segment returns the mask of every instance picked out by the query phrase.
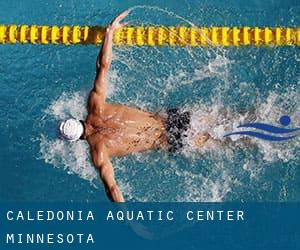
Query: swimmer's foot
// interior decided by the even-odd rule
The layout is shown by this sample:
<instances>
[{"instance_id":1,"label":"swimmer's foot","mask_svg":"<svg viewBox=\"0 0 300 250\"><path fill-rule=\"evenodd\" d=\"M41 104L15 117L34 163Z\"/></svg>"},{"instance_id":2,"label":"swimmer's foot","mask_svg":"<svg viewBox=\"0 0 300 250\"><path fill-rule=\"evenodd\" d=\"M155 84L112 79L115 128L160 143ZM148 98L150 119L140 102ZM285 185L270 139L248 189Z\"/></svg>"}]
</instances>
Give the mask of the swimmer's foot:
<instances>
[{"instance_id":1,"label":"swimmer's foot","mask_svg":"<svg viewBox=\"0 0 300 250\"><path fill-rule=\"evenodd\" d=\"M201 147L211 138L209 134L207 133L200 135L196 137L193 141L194 145L197 147Z\"/></svg>"}]
</instances>

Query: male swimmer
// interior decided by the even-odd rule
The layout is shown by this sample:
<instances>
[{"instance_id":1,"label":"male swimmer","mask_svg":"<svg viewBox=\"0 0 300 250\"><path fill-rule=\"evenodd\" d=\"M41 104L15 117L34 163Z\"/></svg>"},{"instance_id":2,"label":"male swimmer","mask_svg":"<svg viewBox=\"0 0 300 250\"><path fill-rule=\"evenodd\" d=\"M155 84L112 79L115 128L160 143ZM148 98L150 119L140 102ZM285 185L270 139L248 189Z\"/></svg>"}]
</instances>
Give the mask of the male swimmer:
<instances>
[{"instance_id":1,"label":"male swimmer","mask_svg":"<svg viewBox=\"0 0 300 250\"><path fill-rule=\"evenodd\" d=\"M96 65L96 75L93 88L89 94L88 103L88 114L85 121L81 121L73 118L62 121L59 125L59 137L70 142L74 142L80 139L87 140L90 146L93 164L99 170L100 176L104 184L108 197L115 202L124 202L123 196L117 185L114 175L114 170L110 160L111 157L118 157L141 151L156 149L167 150L171 152L176 152L182 149L185 133L190 127L190 112L182 112L178 109L168 109L166 119L156 114L147 112L141 110L118 104L106 102L107 90L107 78L112 59L112 45L114 32L118 29L125 27L128 23L120 23L130 12L125 11L113 20L107 28L102 48L97 58ZM195 146L201 146L210 138L207 132L206 134L197 135L194 140Z\"/></svg>"}]
</instances>

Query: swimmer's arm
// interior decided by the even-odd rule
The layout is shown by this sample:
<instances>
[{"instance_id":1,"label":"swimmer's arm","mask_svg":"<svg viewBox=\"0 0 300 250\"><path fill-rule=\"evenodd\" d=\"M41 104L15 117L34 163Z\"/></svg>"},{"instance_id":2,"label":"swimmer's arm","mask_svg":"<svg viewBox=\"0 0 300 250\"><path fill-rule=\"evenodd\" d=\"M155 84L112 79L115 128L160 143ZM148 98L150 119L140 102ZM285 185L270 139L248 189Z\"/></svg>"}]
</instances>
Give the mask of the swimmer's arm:
<instances>
[{"instance_id":1,"label":"swimmer's arm","mask_svg":"<svg viewBox=\"0 0 300 250\"><path fill-rule=\"evenodd\" d=\"M107 94L107 77L109 69L111 64L112 58L112 45L113 33L107 28L103 45L97 59L96 64L96 76L94 84L94 89L93 89L97 94L101 96L105 99Z\"/></svg>"},{"instance_id":2,"label":"swimmer's arm","mask_svg":"<svg viewBox=\"0 0 300 250\"><path fill-rule=\"evenodd\" d=\"M128 15L129 11L125 11L113 20L109 26L107 27L104 41L96 62L96 76L94 86L94 91L105 99L107 94L107 77L108 73L112 60L112 50L113 38L114 32L118 29L122 28L128 24L126 23L119 23Z\"/></svg>"},{"instance_id":3,"label":"swimmer's arm","mask_svg":"<svg viewBox=\"0 0 300 250\"><path fill-rule=\"evenodd\" d=\"M93 161L95 166L99 171L100 177L105 187L107 195L111 201L116 202L124 202L124 199L122 194L116 182L114 175L114 171L108 154L105 146L102 143L102 145L95 149L92 154Z\"/></svg>"}]
</instances>

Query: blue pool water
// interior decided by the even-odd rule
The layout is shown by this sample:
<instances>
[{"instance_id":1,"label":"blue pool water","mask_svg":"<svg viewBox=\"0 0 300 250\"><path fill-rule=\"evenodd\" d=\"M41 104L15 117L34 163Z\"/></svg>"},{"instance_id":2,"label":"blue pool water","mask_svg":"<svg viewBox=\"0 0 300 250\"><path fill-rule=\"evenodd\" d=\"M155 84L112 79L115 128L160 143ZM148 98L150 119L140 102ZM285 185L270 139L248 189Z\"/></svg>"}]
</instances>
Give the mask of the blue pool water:
<instances>
[{"instance_id":1,"label":"blue pool water","mask_svg":"<svg viewBox=\"0 0 300 250\"><path fill-rule=\"evenodd\" d=\"M95 46L80 46L0 45L0 122L1 126L0 135L1 144L0 157L1 170L0 185L0 201L102 201L107 199L97 175L90 162L86 143L80 142L69 145L55 138L55 128L57 121L70 115L83 119L86 113L85 101L94 79L95 61L99 48ZM282 114L291 116L294 127L300 127L300 73L299 69L300 53L299 47L263 48L178 48L116 47L110 77L110 91L109 100L143 108L150 111L160 111L172 106L179 106L192 111L194 117L210 117L210 122L204 124L193 121L193 132L208 129L214 137L220 138L240 123L254 121L266 122L276 125ZM253 139L247 144L239 142L227 145L210 144L198 151L188 146L181 155L170 155L160 152L148 152L113 160L117 180L127 200L138 201L300 201L300 136L292 140L278 144ZM33 24L54 24L105 25L117 14L127 8L133 8L128 20L133 25L176 25L281 26L299 26L300 16L300 1L260 1L256 0L218 1L209 0L205 1L149 1L108 1L90 0L82 1L64 0L46 1L30 0L11 0L0 2L0 23Z\"/></svg>"}]
</instances>

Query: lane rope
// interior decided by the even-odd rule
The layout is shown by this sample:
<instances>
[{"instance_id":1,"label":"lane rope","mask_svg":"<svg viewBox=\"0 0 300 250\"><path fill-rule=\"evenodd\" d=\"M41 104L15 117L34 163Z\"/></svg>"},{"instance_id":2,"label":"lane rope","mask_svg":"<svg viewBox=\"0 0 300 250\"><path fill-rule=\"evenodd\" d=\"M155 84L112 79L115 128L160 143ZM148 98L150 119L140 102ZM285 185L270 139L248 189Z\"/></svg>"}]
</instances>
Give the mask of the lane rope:
<instances>
[{"instance_id":1,"label":"lane rope","mask_svg":"<svg viewBox=\"0 0 300 250\"><path fill-rule=\"evenodd\" d=\"M180 26L176 27L172 26L150 26L146 27L138 26L134 27L127 27L115 32L114 37L114 44L118 45L137 46L188 46L192 47L219 46L245 46L249 45L256 46L300 46L300 27L188 27ZM0 25L0 44L15 44L17 43L24 44L28 43L33 44L62 44L66 45L89 44L102 44L104 37L106 28L98 26L60 26L13 25Z\"/></svg>"}]
</instances>

